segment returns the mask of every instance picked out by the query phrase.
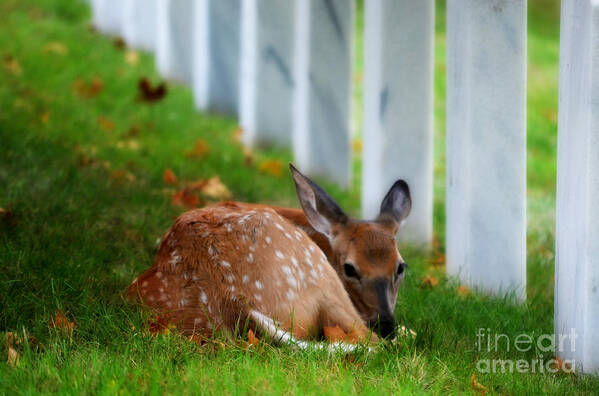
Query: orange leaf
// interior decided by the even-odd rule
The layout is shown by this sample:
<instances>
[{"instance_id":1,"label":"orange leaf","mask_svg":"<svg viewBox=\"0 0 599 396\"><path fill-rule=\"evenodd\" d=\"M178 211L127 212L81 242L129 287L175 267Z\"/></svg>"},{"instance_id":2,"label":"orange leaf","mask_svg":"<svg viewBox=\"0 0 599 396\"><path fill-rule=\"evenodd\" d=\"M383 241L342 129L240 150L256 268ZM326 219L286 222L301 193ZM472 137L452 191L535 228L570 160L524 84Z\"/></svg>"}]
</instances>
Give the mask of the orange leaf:
<instances>
[{"instance_id":1,"label":"orange leaf","mask_svg":"<svg viewBox=\"0 0 599 396\"><path fill-rule=\"evenodd\" d=\"M190 209L197 207L199 202L199 198L195 195L191 193L188 189L182 189L184 190L177 191L174 195L172 199L172 203L177 206L186 207Z\"/></svg>"},{"instance_id":2,"label":"orange leaf","mask_svg":"<svg viewBox=\"0 0 599 396\"><path fill-rule=\"evenodd\" d=\"M136 51L132 50L125 52L125 60L127 64L134 67L138 64L139 60L139 53Z\"/></svg>"},{"instance_id":3,"label":"orange leaf","mask_svg":"<svg viewBox=\"0 0 599 396\"><path fill-rule=\"evenodd\" d=\"M266 173L270 174L274 176L281 177L282 175L282 164L280 160L266 160L259 164L259 170Z\"/></svg>"},{"instance_id":4,"label":"orange leaf","mask_svg":"<svg viewBox=\"0 0 599 396\"><path fill-rule=\"evenodd\" d=\"M573 371L572 367L568 363L564 362L561 358L557 357L554 357L552 363L552 368L564 373L572 373Z\"/></svg>"},{"instance_id":5,"label":"orange leaf","mask_svg":"<svg viewBox=\"0 0 599 396\"><path fill-rule=\"evenodd\" d=\"M106 132L110 132L114 130L114 124L111 120L106 117L102 116L98 116L97 122L101 129L105 131Z\"/></svg>"},{"instance_id":6,"label":"orange leaf","mask_svg":"<svg viewBox=\"0 0 599 396\"><path fill-rule=\"evenodd\" d=\"M207 197L212 199L221 200L230 199L232 196L232 194L226 186L222 182L218 176L214 176L203 183L199 189L202 194Z\"/></svg>"},{"instance_id":7,"label":"orange leaf","mask_svg":"<svg viewBox=\"0 0 599 396\"><path fill-rule=\"evenodd\" d=\"M463 285L459 286L457 290L457 294L462 297L464 297L468 296L472 294L472 291L466 286Z\"/></svg>"},{"instance_id":8,"label":"orange leaf","mask_svg":"<svg viewBox=\"0 0 599 396\"><path fill-rule=\"evenodd\" d=\"M241 143L242 142L243 128L239 126L234 130L232 137L233 141L237 143Z\"/></svg>"},{"instance_id":9,"label":"orange leaf","mask_svg":"<svg viewBox=\"0 0 599 396\"><path fill-rule=\"evenodd\" d=\"M43 124L47 124L49 122L50 118L50 113L48 111L44 111L46 112L43 112L40 118L40 119Z\"/></svg>"},{"instance_id":10,"label":"orange leaf","mask_svg":"<svg viewBox=\"0 0 599 396\"><path fill-rule=\"evenodd\" d=\"M254 345L254 346L258 345L259 341L259 339L255 336L254 332L250 329L248 331L248 344L250 345Z\"/></svg>"},{"instance_id":11,"label":"orange leaf","mask_svg":"<svg viewBox=\"0 0 599 396\"><path fill-rule=\"evenodd\" d=\"M131 173L127 171L117 169L112 172L111 175L112 178L117 181L127 180L131 182L135 180L135 176Z\"/></svg>"},{"instance_id":12,"label":"orange leaf","mask_svg":"<svg viewBox=\"0 0 599 396\"><path fill-rule=\"evenodd\" d=\"M103 81L97 76L92 79L91 83L88 84L80 78L76 79L73 85L73 89L75 93L82 97L86 98L90 98L95 96L100 93L103 89Z\"/></svg>"},{"instance_id":13,"label":"orange leaf","mask_svg":"<svg viewBox=\"0 0 599 396\"><path fill-rule=\"evenodd\" d=\"M484 395L488 392L488 389L480 383L477 380L475 374L472 374L471 379L472 389L478 393Z\"/></svg>"},{"instance_id":14,"label":"orange leaf","mask_svg":"<svg viewBox=\"0 0 599 396\"><path fill-rule=\"evenodd\" d=\"M54 329L65 332L65 333L72 334L75 326L74 322L72 322L63 314L61 310L58 310L55 315L54 320L53 318L49 324L49 328Z\"/></svg>"},{"instance_id":15,"label":"orange leaf","mask_svg":"<svg viewBox=\"0 0 599 396\"><path fill-rule=\"evenodd\" d=\"M438 279L435 277L430 275L426 275L421 282L420 288L433 288L437 286L438 284Z\"/></svg>"},{"instance_id":16,"label":"orange leaf","mask_svg":"<svg viewBox=\"0 0 599 396\"><path fill-rule=\"evenodd\" d=\"M175 174L171 169L168 168L164 170L163 175L163 179L165 183L170 184L176 184L177 182L177 178Z\"/></svg>"},{"instance_id":17,"label":"orange leaf","mask_svg":"<svg viewBox=\"0 0 599 396\"><path fill-rule=\"evenodd\" d=\"M193 149L186 151L185 154L188 157L202 157L206 155L209 151L209 148L207 143L203 140L197 140Z\"/></svg>"}]
</instances>

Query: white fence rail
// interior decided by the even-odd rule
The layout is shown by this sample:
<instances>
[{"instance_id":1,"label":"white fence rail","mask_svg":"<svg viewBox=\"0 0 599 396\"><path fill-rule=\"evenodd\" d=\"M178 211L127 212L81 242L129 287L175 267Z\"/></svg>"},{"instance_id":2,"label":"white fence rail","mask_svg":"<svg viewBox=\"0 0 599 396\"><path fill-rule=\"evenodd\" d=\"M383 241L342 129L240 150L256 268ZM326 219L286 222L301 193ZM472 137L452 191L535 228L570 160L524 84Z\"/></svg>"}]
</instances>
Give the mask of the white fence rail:
<instances>
[{"instance_id":1,"label":"white fence rail","mask_svg":"<svg viewBox=\"0 0 599 396\"><path fill-rule=\"evenodd\" d=\"M103 33L123 36L132 47L155 50L161 75L192 85L197 108L238 116L245 131L243 140L250 145L274 144L292 147L297 165L309 174L323 176L348 187L351 180L350 127L354 17L353 0L91 0L94 24ZM449 0L447 6L447 271L476 289L498 294L512 292L519 299L526 298L526 0ZM556 346L561 357L576 360L576 368L588 372L599 372L599 207L596 203L599 187L599 0L562 0L556 256ZM363 189L363 214L372 218L384 192L395 178L406 178L412 187L414 207L400 237L413 242L427 244L432 240L432 212L434 0L365 0L365 45Z\"/></svg>"}]
</instances>

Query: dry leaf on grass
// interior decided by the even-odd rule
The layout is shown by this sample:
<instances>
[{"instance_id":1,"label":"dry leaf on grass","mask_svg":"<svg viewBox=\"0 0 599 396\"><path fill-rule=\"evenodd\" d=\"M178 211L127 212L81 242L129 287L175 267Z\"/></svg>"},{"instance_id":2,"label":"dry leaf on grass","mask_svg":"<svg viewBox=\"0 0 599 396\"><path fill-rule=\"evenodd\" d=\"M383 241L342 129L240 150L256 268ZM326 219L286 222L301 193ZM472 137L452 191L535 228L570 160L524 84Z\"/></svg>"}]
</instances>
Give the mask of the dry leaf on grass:
<instances>
[{"instance_id":1,"label":"dry leaf on grass","mask_svg":"<svg viewBox=\"0 0 599 396\"><path fill-rule=\"evenodd\" d=\"M472 374L471 379L471 381L472 389L476 392L483 395L487 393L489 391L488 390L485 386L478 382L478 380L476 378L475 374Z\"/></svg>"},{"instance_id":2,"label":"dry leaf on grass","mask_svg":"<svg viewBox=\"0 0 599 396\"><path fill-rule=\"evenodd\" d=\"M156 102L162 100L167 94L167 87L164 82L160 84L155 87L152 86L148 78L144 77L139 80L138 85L138 101L150 103Z\"/></svg>"},{"instance_id":3,"label":"dry leaf on grass","mask_svg":"<svg viewBox=\"0 0 599 396\"><path fill-rule=\"evenodd\" d=\"M249 328L247 335L248 339L247 344L248 347L253 346L257 346L259 343L259 339L255 336L254 332L250 329Z\"/></svg>"},{"instance_id":4,"label":"dry leaf on grass","mask_svg":"<svg viewBox=\"0 0 599 396\"><path fill-rule=\"evenodd\" d=\"M72 335L75 325L75 323L71 321L65 316L61 310L58 310L56 313L54 318L50 321L49 325L48 325L50 329L55 329L62 332Z\"/></svg>"},{"instance_id":5,"label":"dry leaf on grass","mask_svg":"<svg viewBox=\"0 0 599 396\"><path fill-rule=\"evenodd\" d=\"M134 175L130 172L124 170L116 169L118 170L114 170L111 174L111 177L115 180L119 182L124 181L126 180L131 182L136 180L134 179L136 179Z\"/></svg>"},{"instance_id":6,"label":"dry leaf on grass","mask_svg":"<svg viewBox=\"0 0 599 396\"><path fill-rule=\"evenodd\" d=\"M68 52L68 48L63 43L54 41L55 42L50 42L44 45L43 50L47 53L52 53L60 55L66 55Z\"/></svg>"},{"instance_id":7,"label":"dry leaf on grass","mask_svg":"<svg viewBox=\"0 0 599 396\"><path fill-rule=\"evenodd\" d=\"M426 275L422 280L420 286L422 288L433 288L437 286L438 286L438 279L435 277L430 275Z\"/></svg>"},{"instance_id":8,"label":"dry leaf on grass","mask_svg":"<svg viewBox=\"0 0 599 396\"><path fill-rule=\"evenodd\" d=\"M42 124L47 124L49 122L50 118L50 112L46 111L42 113L40 117L40 120Z\"/></svg>"},{"instance_id":9,"label":"dry leaf on grass","mask_svg":"<svg viewBox=\"0 0 599 396\"><path fill-rule=\"evenodd\" d=\"M4 58L3 63L5 69L12 74L16 76L18 76L22 75L22 70L19 62L14 58L10 55L6 55Z\"/></svg>"},{"instance_id":10,"label":"dry leaf on grass","mask_svg":"<svg viewBox=\"0 0 599 396\"><path fill-rule=\"evenodd\" d=\"M105 131L106 132L111 132L113 131L115 126L112 120L104 116L100 116L97 118L97 122L101 129Z\"/></svg>"},{"instance_id":11,"label":"dry leaf on grass","mask_svg":"<svg viewBox=\"0 0 599 396\"><path fill-rule=\"evenodd\" d=\"M197 195L193 194L189 189L182 189L184 190L177 191L174 195L172 199L172 203L177 206L185 207L189 209L192 209L197 207L199 203L199 199Z\"/></svg>"},{"instance_id":12,"label":"dry leaf on grass","mask_svg":"<svg viewBox=\"0 0 599 396\"><path fill-rule=\"evenodd\" d=\"M352 149L353 153L357 155L361 154L363 150L363 146L362 141L361 139L354 139L352 143Z\"/></svg>"},{"instance_id":13,"label":"dry leaf on grass","mask_svg":"<svg viewBox=\"0 0 599 396\"><path fill-rule=\"evenodd\" d=\"M126 140L118 141L115 146L120 149L127 149L131 150L136 151L138 150L140 146L138 141L134 139L128 139Z\"/></svg>"},{"instance_id":14,"label":"dry leaf on grass","mask_svg":"<svg viewBox=\"0 0 599 396\"><path fill-rule=\"evenodd\" d=\"M209 147L206 141L200 139L195 142L194 148L185 152L185 156L190 157L198 157L200 158L205 156L209 151Z\"/></svg>"},{"instance_id":15,"label":"dry leaf on grass","mask_svg":"<svg viewBox=\"0 0 599 396\"><path fill-rule=\"evenodd\" d=\"M411 329L408 328L402 325L398 325L397 330L399 338L400 337L416 337L417 335L417 333Z\"/></svg>"},{"instance_id":16,"label":"dry leaf on grass","mask_svg":"<svg viewBox=\"0 0 599 396\"><path fill-rule=\"evenodd\" d=\"M472 293L472 291L466 286L463 285L459 286L457 290L457 294L461 297L465 297L471 295Z\"/></svg>"},{"instance_id":17,"label":"dry leaf on grass","mask_svg":"<svg viewBox=\"0 0 599 396\"><path fill-rule=\"evenodd\" d=\"M552 363L551 362L552 367L551 368L558 371L559 372L568 373L572 373L574 372L571 366L560 358L556 356L555 358L554 356Z\"/></svg>"},{"instance_id":18,"label":"dry leaf on grass","mask_svg":"<svg viewBox=\"0 0 599 396\"><path fill-rule=\"evenodd\" d=\"M166 184L176 184L178 180L175 174L171 169L168 168L164 170L163 175L163 179Z\"/></svg>"},{"instance_id":19,"label":"dry leaf on grass","mask_svg":"<svg viewBox=\"0 0 599 396\"><path fill-rule=\"evenodd\" d=\"M148 328L150 334L155 335L161 334L166 335L170 334L171 330L175 329L177 327L173 324L168 322L165 318L161 317L157 317L154 322L149 323Z\"/></svg>"},{"instance_id":20,"label":"dry leaf on grass","mask_svg":"<svg viewBox=\"0 0 599 396\"><path fill-rule=\"evenodd\" d=\"M113 41L113 45L119 50L123 50L126 46L126 44L122 37L115 37Z\"/></svg>"},{"instance_id":21,"label":"dry leaf on grass","mask_svg":"<svg viewBox=\"0 0 599 396\"><path fill-rule=\"evenodd\" d=\"M252 151L250 148L243 146L242 148L242 152L244 156L244 164L247 166L252 166L254 162L254 156Z\"/></svg>"},{"instance_id":22,"label":"dry leaf on grass","mask_svg":"<svg viewBox=\"0 0 599 396\"><path fill-rule=\"evenodd\" d=\"M201 194L209 198L219 200L224 200L232 198L232 194L230 191L222 182L218 176L215 176L202 183L201 186L198 186Z\"/></svg>"},{"instance_id":23,"label":"dry leaf on grass","mask_svg":"<svg viewBox=\"0 0 599 396\"><path fill-rule=\"evenodd\" d=\"M135 67L139 62L139 53L136 51L132 50L125 52L125 60L128 65Z\"/></svg>"},{"instance_id":24,"label":"dry leaf on grass","mask_svg":"<svg viewBox=\"0 0 599 396\"><path fill-rule=\"evenodd\" d=\"M78 95L85 98L91 98L97 95L102 91L104 87L102 79L99 77L95 76L90 83L86 83L83 79L77 78L73 84L73 91Z\"/></svg>"},{"instance_id":25,"label":"dry leaf on grass","mask_svg":"<svg viewBox=\"0 0 599 396\"><path fill-rule=\"evenodd\" d=\"M239 126L233 131L232 138L232 140L236 143L241 143L242 141L243 132L243 128Z\"/></svg>"},{"instance_id":26,"label":"dry leaf on grass","mask_svg":"<svg viewBox=\"0 0 599 396\"><path fill-rule=\"evenodd\" d=\"M266 160L262 162L261 162L259 166L259 170L265 173L267 173L277 177L281 177L282 175L282 168L283 170L282 162L279 160Z\"/></svg>"}]
</instances>

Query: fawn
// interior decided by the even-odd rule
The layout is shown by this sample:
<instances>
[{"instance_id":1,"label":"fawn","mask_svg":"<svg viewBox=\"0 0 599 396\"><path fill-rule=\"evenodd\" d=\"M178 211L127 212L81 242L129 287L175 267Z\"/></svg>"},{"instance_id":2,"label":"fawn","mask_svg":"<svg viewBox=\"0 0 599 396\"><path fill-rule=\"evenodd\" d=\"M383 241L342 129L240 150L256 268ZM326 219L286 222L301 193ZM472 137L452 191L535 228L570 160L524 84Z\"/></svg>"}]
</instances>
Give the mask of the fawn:
<instances>
[{"instance_id":1,"label":"fawn","mask_svg":"<svg viewBox=\"0 0 599 396\"><path fill-rule=\"evenodd\" d=\"M127 292L130 297L138 297L142 303L155 309L188 335L208 336L217 330L234 331L241 322L283 341L306 345L304 340L319 336L325 326L332 327L338 326L356 341L378 339L367 327L372 327L385 337L393 335L395 330L394 309L398 291L406 266L397 249L395 235L411 208L410 192L406 182L398 180L383 199L380 215L373 221L360 221L349 218L325 191L290 165L302 211L255 204L225 202L187 212L181 215L163 237L154 266L133 281Z\"/></svg>"}]
</instances>

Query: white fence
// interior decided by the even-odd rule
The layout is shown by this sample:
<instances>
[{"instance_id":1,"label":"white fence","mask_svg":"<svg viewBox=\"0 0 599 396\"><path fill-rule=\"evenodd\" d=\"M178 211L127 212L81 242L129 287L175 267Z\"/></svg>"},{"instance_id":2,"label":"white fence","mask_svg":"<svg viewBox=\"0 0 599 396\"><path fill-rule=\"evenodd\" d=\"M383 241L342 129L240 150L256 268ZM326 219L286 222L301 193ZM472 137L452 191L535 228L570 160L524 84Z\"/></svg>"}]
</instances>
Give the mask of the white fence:
<instances>
[{"instance_id":1,"label":"white fence","mask_svg":"<svg viewBox=\"0 0 599 396\"><path fill-rule=\"evenodd\" d=\"M197 108L239 116L247 145L275 144L292 147L297 165L309 174L326 177L346 187L351 179L350 118L353 74L354 2L350 0L92 0L93 20L99 31L123 36L131 47L154 50L162 76L192 85ZM526 298L526 0L447 0L447 271L471 286L496 294L512 293L519 299ZM560 75L555 304L557 341L574 331L576 342L559 343L559 354L587 372L599 372L599 207L596 203L599 192L599 0L562 0ZM412 188L414 207L400 237L424 245L432 240L434 0L365 0L364 142L363 165L363 214L372 218L386 189L398 178L405 178Z\"/></svg>"}]
</instances>

